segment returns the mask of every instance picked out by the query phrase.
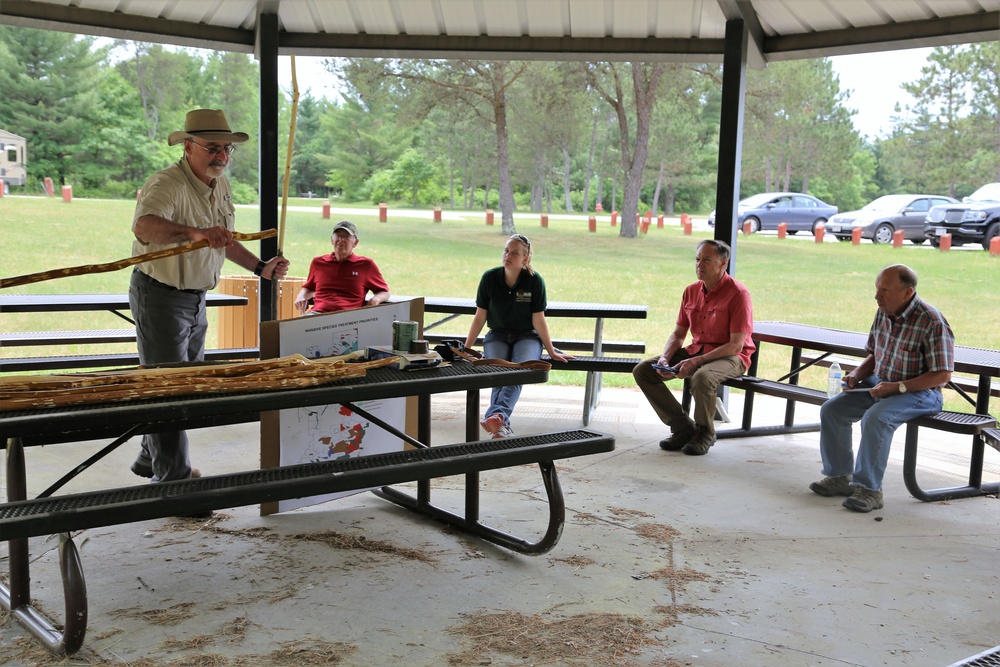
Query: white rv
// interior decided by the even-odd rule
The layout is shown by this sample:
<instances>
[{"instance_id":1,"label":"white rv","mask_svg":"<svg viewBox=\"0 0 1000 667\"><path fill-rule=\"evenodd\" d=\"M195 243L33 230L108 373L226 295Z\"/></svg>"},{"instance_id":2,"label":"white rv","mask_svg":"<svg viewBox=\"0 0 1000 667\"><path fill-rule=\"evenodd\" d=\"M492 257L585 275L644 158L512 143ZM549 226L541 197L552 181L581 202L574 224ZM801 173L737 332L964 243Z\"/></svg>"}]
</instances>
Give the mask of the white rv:
<instances>
[{"instance_id":1,"label":"white rv","mask_svg":"<svg viewBox=\"0 0 1000 667\"><path fill-rule=\"evenodd\" d=\"M26 150L26 140L22 137L0 129L0 182L5 193L9 193L9 185L25 186L27 178L26 163L27 159Z\"/></svg>"}]
</instances>

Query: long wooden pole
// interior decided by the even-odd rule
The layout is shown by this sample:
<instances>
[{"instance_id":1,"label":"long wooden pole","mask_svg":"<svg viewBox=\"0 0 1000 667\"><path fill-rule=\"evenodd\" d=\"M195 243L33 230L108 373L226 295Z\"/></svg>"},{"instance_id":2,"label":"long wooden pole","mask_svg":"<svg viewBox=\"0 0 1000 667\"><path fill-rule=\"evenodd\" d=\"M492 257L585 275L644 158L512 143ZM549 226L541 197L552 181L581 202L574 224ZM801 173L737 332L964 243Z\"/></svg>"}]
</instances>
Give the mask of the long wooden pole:
<instances>
[{"instance_id":1,"label":"long wooden pole","mask_svg":"<svg viewBox=\"0 0 1000 667\"><path fill-rule=\"evenodd\" d=\"M280 216L277 255L283 255L285 225L291 166L293 155L299 93L297 82L295 62L295 56L291 54L290 59L292 82L292 102L290 126L283 183L283 189L281 211Z\"/></svg>"},{"instance_id":2,"label":"long wooden pole","mask_svg":"<svg viewBox=\"0 0 1000 667\"><path fill-rule=\"evenodd\" d=\"M67 268L56 269L9 278L0 279L0 289L67 277L107 272L123 269L137 264L186 253L209 246L208 240L202 240L167 249L102 264L85 265ZM236 241L254 241L275 236L277 232L273 229L252 233L246 233L234 232L233 236Z\"/></svg>"}]
</instances>

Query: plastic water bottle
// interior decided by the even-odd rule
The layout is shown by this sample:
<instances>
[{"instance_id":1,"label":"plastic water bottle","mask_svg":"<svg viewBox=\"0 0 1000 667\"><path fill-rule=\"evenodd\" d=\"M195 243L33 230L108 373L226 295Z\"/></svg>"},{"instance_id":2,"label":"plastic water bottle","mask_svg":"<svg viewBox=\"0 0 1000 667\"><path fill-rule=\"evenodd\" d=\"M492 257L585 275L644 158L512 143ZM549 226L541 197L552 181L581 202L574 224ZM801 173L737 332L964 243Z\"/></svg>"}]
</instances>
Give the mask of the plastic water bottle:
<instances>
[{"instance_id":1,"label":"plastic water bottle","mask_svg":"<svg viewBox=\"0 0 1000 667\"><path fill-rule=\"evenodd\" d=\"M828 377L827 395L831 398L842 392L842 381L843 375L842 370L838 362L834 361L829 368Z\"/></svg>"}]
</instances>

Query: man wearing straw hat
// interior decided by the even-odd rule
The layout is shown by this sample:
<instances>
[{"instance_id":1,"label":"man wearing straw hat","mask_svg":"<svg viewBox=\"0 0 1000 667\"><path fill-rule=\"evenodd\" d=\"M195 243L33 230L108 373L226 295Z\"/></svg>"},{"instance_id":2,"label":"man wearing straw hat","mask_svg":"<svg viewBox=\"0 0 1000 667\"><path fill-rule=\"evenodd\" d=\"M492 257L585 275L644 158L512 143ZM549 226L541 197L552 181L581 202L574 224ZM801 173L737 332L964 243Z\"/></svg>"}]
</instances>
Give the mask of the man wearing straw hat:
<instances>
[{"instance_id":1,"label":"man wearing straw hat","mask_svg":"<svg viewBox=\"0 0 1000 667\"><path fill-rule=\"evenodd\" d=\"M133 256L195 242L208 241L208 247L136 265L129 289L130 306L136 325L139 358L142 365L203 360L207 325L205 293L216 286L226 259L266 279L279 279L286 274L289 262L280 255L265 262L234 238L235 214L230 184L225 173L236 144L248 141L248 134L232 131L222 110L200 109L187 112L184 130L172 132L168 137L170 147L183 142L184 154L178 162L151 176L142 189L133 218ZM180 431L144 435L140 453L130 469L136 474L158 482L200 475L191 469L186 432Z\"/></svg>"}]
</instances>

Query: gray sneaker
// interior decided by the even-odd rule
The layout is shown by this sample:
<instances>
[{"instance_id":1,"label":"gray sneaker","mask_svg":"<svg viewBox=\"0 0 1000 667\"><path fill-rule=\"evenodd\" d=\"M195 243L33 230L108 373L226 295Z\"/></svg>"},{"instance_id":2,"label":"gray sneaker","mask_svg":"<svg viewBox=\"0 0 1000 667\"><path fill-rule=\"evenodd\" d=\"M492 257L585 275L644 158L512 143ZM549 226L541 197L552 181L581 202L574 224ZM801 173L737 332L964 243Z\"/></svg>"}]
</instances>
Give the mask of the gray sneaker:
<instances>
[{"instance_id":1,"label":"gray sneaker","mask_svg":"<svg viewBox=\"0 0 1000 667\"><path fill-rule=\"evenodd\" d=\"M693 437L682 449L683 453L689 455L702 455L706 454L716 441L714 434L710 434L705 428L697 427Z\"/></svg>"},{"instance_id":2,"label":"gray sneaker","mask_svg":"<svg viewBox=\"0 0 1000 667\"><path fill-rule=\"evenodd\" d=\"M827 497L840 496L850 496L854 493L855 489L851 482L851 475L845 475L843 476L828 476L818 482L811 483L809 487L816 494Z\"/></svg>"},{"instance_id":3,"label":"gray sneaker","mask_svg":"<svg viewBox=\"0 0 1000 667\"><path fill-rule=\"evenodd\" d=\"M843 502L844 507L853 511L865 513L875 510L884 508L882 491L873 491L860 486L855 486L854 493Z\"/></svg>"}]
</instances>

